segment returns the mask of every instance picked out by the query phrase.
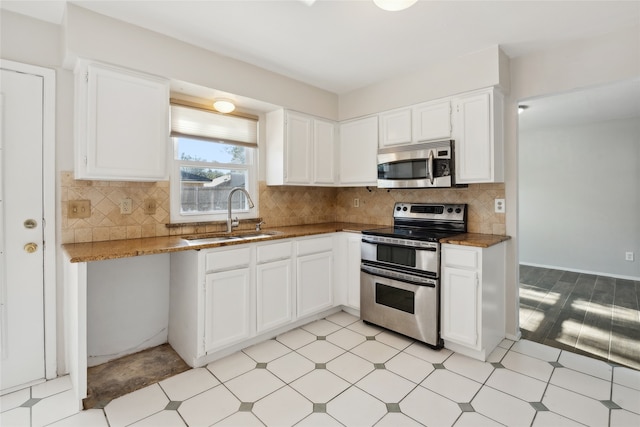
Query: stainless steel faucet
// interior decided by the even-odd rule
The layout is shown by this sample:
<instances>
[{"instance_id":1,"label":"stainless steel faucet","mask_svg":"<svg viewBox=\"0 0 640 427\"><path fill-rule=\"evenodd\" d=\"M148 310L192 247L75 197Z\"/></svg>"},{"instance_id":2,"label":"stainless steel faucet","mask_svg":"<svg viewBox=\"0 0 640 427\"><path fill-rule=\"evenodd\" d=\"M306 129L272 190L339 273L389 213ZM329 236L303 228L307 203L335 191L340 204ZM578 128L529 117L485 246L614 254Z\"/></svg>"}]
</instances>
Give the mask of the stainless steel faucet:
<instances>
[{"instance_id":1,"label":"stainless steel faucet","mask_svg":"<svg viewBox=\"0 0 640 427\"><path fill-rule=\"evenodd\" d=\"M231 213L231 203L233 194L237 191L240 191L245 194L246 197L249 204L249 208L253 208L254 204L250 197L249 193L245 189L241 187L235 187L229 192L227 203L228 207L227 230L228 233L231 233L234 227L236 227L239 225L239 221L237 217L232 220Z\"/></svg>"}]
</instances>

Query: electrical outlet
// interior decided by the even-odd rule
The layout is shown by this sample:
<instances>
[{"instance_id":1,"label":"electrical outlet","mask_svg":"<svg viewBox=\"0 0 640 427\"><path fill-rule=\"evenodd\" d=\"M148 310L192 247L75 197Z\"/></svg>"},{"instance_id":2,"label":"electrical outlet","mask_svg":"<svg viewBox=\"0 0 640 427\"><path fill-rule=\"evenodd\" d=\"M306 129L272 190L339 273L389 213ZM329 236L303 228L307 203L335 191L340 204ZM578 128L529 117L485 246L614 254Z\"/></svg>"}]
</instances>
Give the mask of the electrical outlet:
<instances>
[{"instance_id":1,"label":"electrical outlet","mask_svg":"<svg viewBox=\"0 0 640 427\"><path fill-rule=\"evenodd\" d=\"M69 200L67 207L67 217L71 219L88 218L91 214L91 200Z\"/></svg>"},{"instance_id":2,"label":"electrical outlet","mask_svg":"<svg viewBox=\"0 0 640 427\"><path fill-rule=\"evenodd\" d=\"M157 207L157 203L155 199L149 198L144 200L144 213L150 215L154 215L156 212Z\"/></svg>"},{"instance_id":3,"label":"electrical outlet","mask_svg":"<svg viewBox=\"0 0 640 427\"><path fill-rule=\"evenodd\" d=\"M634 252L626 252L625 255L625 260L628 261L634 261Z\"/></svg>"},{"instance_id":4,"label":"electrical outlet","mask_svg":"<svg viewBox=\"0 0 640 427\"><path fill-rule=\"evenodd\" d=\"M505 213L505 199L495 199L495 212L498 213Z\"/></svg>"},{"instance_id":5,"label":"electrical outlet","mask_svg":"<svg viewBox=\"0 0 640 427\"><path fill-rule=\"evenodd\" d=\"M125 198L127 199L121 199L120 204L120 213L123 214L131 214L133 209L132 202L133 201L129 198Z\"/></svg>"},{"instance_id":6,"label":"electrical outlet","mask_svg":"<svg viewBox=\"0 0 640 427\"><path fill-rule=\"evenodd\" d=\"M360 204L358 198L354 198L353 201L353 207L358 208Z\"/></svg>"}]
</instances>

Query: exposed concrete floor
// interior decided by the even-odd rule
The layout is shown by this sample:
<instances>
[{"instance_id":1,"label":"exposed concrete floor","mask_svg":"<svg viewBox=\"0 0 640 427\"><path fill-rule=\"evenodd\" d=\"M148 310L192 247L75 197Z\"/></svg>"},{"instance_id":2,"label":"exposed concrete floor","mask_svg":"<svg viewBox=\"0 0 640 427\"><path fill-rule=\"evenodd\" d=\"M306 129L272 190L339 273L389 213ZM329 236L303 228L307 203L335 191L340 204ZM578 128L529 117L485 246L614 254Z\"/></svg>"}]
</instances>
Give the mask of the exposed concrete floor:
<instances>
[{"instance_id":1,"label":"exposed concrete floor","mask_svg":"<svg viewBox=\"0 0 640 427\"><path fill-rule=\"evenodd\" d=\"M88 369L88 397L83 400L84 409L97 408L104 408L111 400L160 381L185 371L190 368L167 343L162 345L155 347L102 364Z\"/></svg>"}]
</instances>

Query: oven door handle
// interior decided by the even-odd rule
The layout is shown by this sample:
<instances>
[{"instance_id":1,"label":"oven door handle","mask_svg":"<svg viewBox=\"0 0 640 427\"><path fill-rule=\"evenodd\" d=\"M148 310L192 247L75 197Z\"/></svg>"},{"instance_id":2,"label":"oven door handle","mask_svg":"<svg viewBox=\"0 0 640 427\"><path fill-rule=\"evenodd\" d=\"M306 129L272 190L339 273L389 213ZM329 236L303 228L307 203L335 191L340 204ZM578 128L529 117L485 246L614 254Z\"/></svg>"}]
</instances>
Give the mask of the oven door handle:
<instances>
[{"instance_id":1,"label":"oven door handle","mask_svg":"<svg viewBox=\"0 0 640 427\"><path fill-rule=\"evenodd\" d=\"M372 272L365 268L361 267L361 272L362 272L375 277L380 277L400 282L407 283L413 285L434 288L437 286L432 283L424 283L415 281L407 280L402 278L394 277L390 275L386 275L382 273L376 272L377 273Z\"/></svg>"},{"instance_id":2,"label":"oven door handle","mask_svg":"<svg viewBox=\"0 0 640 427\"><path fill-rule=\"evenodd\" d=\"M425 251L436 252L438 248L432 247L420 247L405 245L389 243L377 242L368 240L364 238L363 237L361 242L375 245L379 245L395 247L408 248Z\"/></svg>"}]
</instances>

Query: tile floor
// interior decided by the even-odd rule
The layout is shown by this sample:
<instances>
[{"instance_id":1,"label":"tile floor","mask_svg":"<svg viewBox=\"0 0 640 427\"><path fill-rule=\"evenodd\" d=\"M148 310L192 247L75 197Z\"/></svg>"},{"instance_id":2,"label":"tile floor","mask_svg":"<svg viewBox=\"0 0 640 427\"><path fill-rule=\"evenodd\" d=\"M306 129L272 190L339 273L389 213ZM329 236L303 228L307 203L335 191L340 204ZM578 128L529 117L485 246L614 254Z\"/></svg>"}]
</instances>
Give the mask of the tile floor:
<instances>
[{"instance_id":1,"label":"tile floor","mask_svg":"<svg viewBox=\"0 0 640 427\"><path fill-rule=\"evenodd\" d=\"M407 338L363 323L350 314L340 312L251 347L201 368L193 369L114 400L103 409L92 409L70 416L68 404L70 382L66 377L1 397L1 426L35 426L50 425L59 427L176 426L449 426L640 426L640 372L526 340L515 342L505 339L485 363L445 350L436 351Z\"/></svg>"},{"instance_id":2,"label":"tile floor","mask_svg":"<svg viewBox=\"0 0 640 427\"><path fill-rule=\"evenodd\" d=\"M523 338L558 348L564 349L637 369L640 369L640 282L636 281L551 269L520 265L520 326Z\"/></svg>"}]
</instances>

